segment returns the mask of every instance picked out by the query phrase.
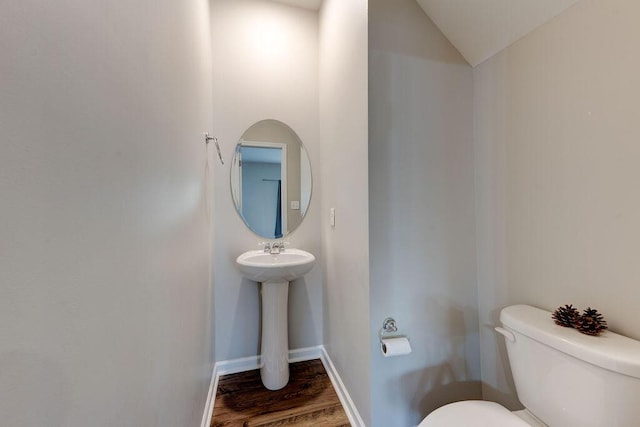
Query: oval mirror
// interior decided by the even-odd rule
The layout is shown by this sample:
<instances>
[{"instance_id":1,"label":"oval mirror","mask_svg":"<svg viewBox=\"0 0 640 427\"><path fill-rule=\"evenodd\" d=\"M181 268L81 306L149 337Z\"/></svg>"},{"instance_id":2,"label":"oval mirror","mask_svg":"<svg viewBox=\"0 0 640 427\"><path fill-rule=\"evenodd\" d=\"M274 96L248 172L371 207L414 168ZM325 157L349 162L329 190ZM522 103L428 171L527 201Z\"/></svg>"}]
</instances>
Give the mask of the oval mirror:
<instances>
[{"instance_id":1,"label":"oval mirror","mask_svg":"<svg viewBox=\"0 0 640 427\"><path fill-rule=\"evenodd\" d=\"M311 198L312 182L310 162L306 150L296 133L288 125L276 120L264 120L256 123L246 130L237 144L231 168L231 193L236 210L250 230L263 238L276 239L286 236L299 226L308 210Z\"/></svg>"}]
</instances>

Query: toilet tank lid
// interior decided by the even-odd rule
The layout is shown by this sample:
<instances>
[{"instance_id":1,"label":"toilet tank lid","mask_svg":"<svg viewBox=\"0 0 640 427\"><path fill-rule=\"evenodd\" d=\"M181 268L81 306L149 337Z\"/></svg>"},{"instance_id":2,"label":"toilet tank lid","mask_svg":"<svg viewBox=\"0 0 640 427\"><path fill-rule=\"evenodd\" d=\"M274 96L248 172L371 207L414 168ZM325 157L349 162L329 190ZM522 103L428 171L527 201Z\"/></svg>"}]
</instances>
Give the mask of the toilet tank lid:
<instances>
[{"instance_id":1,"label":"toilet tank lid","mask_svg":"<svg viewBox=\"0 0 640 427\"><path fill-rule=\"evenodd\" d=\"M563 327L555 324L551 317L551 312L527 305L515 305L501 309L500 320L503 325L530 338L596 366L640 379L640 341L635 340L606 330L599 336L591 336L583 334L572 328Z\"/></svg>"}]
</instances>

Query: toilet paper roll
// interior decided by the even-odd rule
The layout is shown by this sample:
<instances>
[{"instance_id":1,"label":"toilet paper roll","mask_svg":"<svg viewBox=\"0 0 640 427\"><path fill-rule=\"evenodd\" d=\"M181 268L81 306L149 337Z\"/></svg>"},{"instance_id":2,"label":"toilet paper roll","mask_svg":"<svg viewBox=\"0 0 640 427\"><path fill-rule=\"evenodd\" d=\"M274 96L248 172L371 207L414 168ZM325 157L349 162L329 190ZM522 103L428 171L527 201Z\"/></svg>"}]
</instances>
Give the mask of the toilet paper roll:
<instances>
[{"instance_id":1,"label":"toilet paper roll","mask_svg":"<svg viewBox=\"0 0 640 427\"><path fill-rule=\"evenodd\" d=\"M402 337L383 338L381 344L381 350L384 357L390 357L404 355L412 353L411 346L409 341L407 337L401 336Z\"/></svg>"}]
</instances>

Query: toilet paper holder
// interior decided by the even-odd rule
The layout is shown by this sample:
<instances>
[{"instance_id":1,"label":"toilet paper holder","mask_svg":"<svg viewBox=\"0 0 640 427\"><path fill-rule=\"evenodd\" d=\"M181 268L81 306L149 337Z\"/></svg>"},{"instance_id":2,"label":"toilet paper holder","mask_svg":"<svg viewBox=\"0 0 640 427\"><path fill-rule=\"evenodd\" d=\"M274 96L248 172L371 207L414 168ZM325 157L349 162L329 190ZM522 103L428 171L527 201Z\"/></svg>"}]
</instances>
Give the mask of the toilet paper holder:
<instances>
[{"instance_id":1,"label":"toilet paper holder","mask_svg":"<svg viewBox=\"0 0 640 427\"><path fill-rule=\"evenodd\" d=\"M396 323L396 322L393 318L389 317L383 321L383 323L382 327L379 331L379 340L382 345L384 334L387 334L397 332L398 330Z\"/></svg>"}]
</instances>

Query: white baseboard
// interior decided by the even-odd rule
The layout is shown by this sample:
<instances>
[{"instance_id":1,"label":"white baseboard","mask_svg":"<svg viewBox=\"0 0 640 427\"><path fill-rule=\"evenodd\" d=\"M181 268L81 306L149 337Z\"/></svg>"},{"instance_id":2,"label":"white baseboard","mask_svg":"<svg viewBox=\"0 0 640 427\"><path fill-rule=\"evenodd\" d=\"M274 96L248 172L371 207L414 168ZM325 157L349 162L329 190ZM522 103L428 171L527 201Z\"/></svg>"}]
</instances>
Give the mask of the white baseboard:
<instances>
[{"instance_id":1,"label":"white baseboard","mask_svg":"<svg viewBox=\"0 0 640 427\"><path fill-rule=\"evenodd\" d=\"M205 409L201 423L201 427L209 427L211 423L211 420L215 398L215 394L216 394L219 376L216 365L214 365L210 382L210 385L205 405Z\"/></svg>"},{"instance_id":2,"label":"white baseboard","mask_svg":"<svg viewBox=\"0 0 640 427\"><path fill-rule=\"evenodd\" d=\"M293 363L310 360L320 359L324 366L341 403L353 427L366 427L347 391L324 346L319 346L290 350L288 357L289 362ZM248 357L217 362L213 369L210 388L202 421L201 427L209 427L211 421L219 377L225 375L253 370L260 368L260 356L252 356Z\"/></svg>"},{"instance_id":3,"label":"white baseboard","mask_svg":"<svg viewBox=\"0 0 640 427\"><path fill-rule=\"evenodd\" d=\"M329 356L324 346L321 346L322 354L321 360L343 407L348 417L352 427L366 427L358 411L347 390Z\"/></svg>"},{"instance_id":4,"label":"white baseboard","mask_svg":"<svg viewBox=\"0 0 640 427\"><path fill-rule=\"evenodd\" d=\"M322 355L322 346L313 346L315 347L310 347L298 349L290 350L288 356L289 363L293 363L305 361L317 359L321 359Z\"/></svg>"},{"instance_id":5,"label":"white baseboard","mask_svg":"<svg viewBox=\"0 0 640 427\"><path fill-rule=\"evenodd\" d=\"M258 369L260 368L260 356L252 356L250 357L240 358L217 362L215 365L217 369L217 374L219 376L248 371Z\"/></svg>"}]
</instances>

